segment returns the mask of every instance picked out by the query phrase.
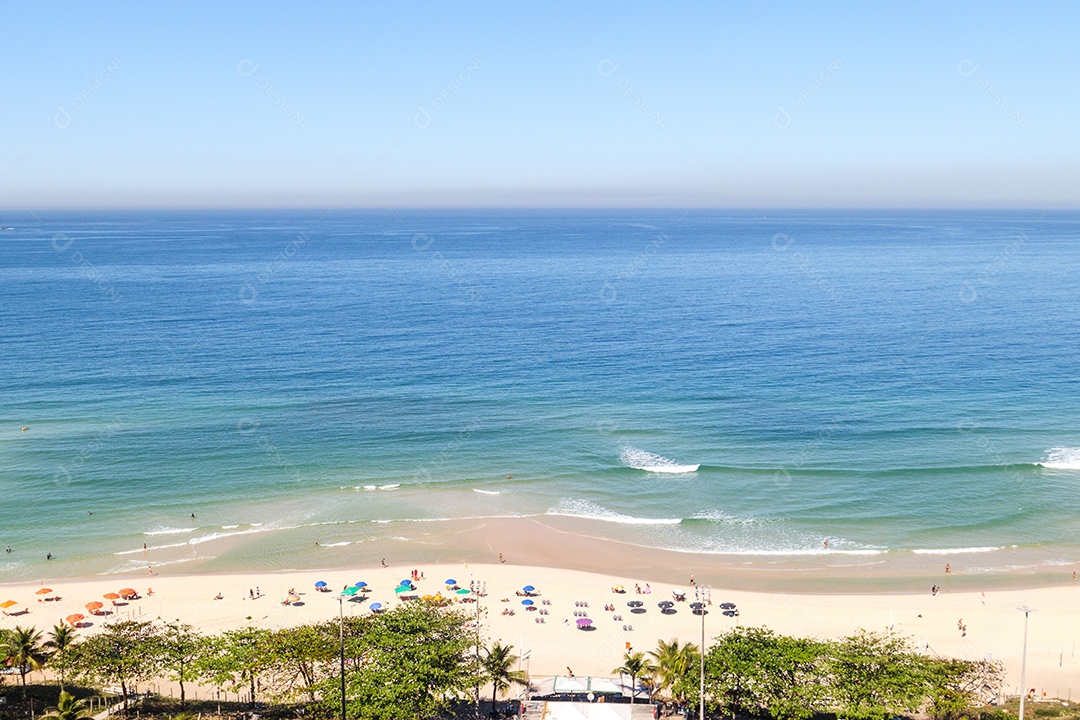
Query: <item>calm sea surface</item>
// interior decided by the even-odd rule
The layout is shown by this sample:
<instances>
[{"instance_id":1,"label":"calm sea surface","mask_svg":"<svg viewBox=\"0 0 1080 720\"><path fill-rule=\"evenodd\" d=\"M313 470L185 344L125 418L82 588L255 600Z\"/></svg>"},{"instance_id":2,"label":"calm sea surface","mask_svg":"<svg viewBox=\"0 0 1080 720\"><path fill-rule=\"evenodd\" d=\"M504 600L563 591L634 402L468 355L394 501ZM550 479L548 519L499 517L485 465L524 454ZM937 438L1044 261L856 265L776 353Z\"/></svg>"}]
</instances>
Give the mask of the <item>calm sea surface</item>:
<instances>
[{"instance_id":1,"label":"calm sea surface","mask_svg":"<svg viewBox=\"0 0 1080 720\"><path fill-rule=\"evenodd\" d=\"M15 213L0 219L1 230L0 519L0 581L117 571L218 557L216 567L295 564L301 545L357 546L376 538L407 537L418 522L447 518L562 515L578 517L591 533L652 547L748 556L979 552L990 569L1000 549L1034 547L1049 565L1080 559L1080 214L1024 212L776 212L763 220L735 212L627 211L192 212Z\"/></svg>"}]
</instances>

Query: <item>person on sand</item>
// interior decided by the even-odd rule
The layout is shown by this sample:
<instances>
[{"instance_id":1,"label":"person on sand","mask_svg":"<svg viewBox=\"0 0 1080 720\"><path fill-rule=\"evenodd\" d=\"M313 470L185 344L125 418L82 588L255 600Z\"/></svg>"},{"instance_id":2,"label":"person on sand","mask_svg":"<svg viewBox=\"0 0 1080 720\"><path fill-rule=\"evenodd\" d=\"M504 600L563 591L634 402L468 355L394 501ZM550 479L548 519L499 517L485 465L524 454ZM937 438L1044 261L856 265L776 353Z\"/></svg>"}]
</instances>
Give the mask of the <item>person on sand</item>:
<instances>
[{"instance_id":1,"label":"person on sand","mask_svg":"<svg viewBox=\"0 0 1080 720\"><path fill-rule=\"evenodd\" d=\"M569 666L567 666L567 670L568 676L573 677L574 677L574 674L572 670Z\"/></svg>"},{"instance_id":2,"label":"person on sand","mask_svg":"<svg viewBox=\"0 0 1080 720\"><path fill-rule=\"evenodd\" d=\"M223 598L222 592L221 594L220 592L213 598L216 600L222 600Z\"/></svg>"},{"instance_id":3,"label":"person on sand","mask_svg":"<svg viewBox=\"0 0 1080 720\"><path fill-rule=\"evenodd\" d=\"M945 567L945 573L948 574L951 572L951 567L949 563L947 563Z\"/></svg>"},{"instance_id":4,"label":"person on sand","mask_svg":"<svg viewBox=\"0 0 1080 720\"><path fill-rule=\"evenodd\" d=\"M651 590L650 586L647 582L645 586L644 594L651 594Z\"/></svg>"}]
</instances>

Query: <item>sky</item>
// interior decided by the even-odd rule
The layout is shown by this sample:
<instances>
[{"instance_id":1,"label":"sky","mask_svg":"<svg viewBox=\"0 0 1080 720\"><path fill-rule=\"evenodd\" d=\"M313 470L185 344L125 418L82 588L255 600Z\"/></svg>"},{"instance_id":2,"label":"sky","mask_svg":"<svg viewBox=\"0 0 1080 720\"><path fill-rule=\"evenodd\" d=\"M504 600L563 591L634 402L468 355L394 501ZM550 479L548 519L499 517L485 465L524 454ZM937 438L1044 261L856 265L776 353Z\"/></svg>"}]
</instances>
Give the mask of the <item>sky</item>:
<instances>
[{"instance_id":1,"label":"sky","mask_svg":"<svg viewBox=\"0 0 1080 720\"><path fill-rule=\"evenodd\" d=\"M0 208L239 207L699 207L703 208L852 207L1080 208L1080 42L1080 3L993 3L880 0L826 3L737 2L613 3L548 0L489 2L418 2L224 3L199 0L140 0L136 2L16 3L5 7L0 122Z\"/></svg>"}]
</instances>

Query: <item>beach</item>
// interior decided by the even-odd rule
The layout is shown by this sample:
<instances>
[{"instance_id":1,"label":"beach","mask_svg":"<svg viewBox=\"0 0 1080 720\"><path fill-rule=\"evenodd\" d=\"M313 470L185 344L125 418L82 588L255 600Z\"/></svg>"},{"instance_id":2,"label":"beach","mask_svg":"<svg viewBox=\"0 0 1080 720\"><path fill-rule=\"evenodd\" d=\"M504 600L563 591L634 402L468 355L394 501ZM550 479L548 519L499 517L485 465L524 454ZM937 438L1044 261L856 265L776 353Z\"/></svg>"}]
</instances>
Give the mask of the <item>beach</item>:
<instances>
[{"instance_id":1,"label":"beach","mask_svg":"<svg viewBox=\"0 0 1080 720\"><path fill-rule=\"evenodd\" d=\"M982 590L949 590L943 581L941 593L892 591L827 593L801 592L795 579L786 591L747 590L738 579L707 571L673 582L670 569L636 567L631 572L604 572L521 564L509 553L501 564L494 554L488 562L363 562L353 566L318 569L194 574L150 574L52 580L0 585L0 594L19 603L0 619L0 627L33 626L45 631L75 612L87 616L80 633L91 634L111 619L182 620L209 634L250 625L273 628L337 619L339 611L350 616L368 613L372 601L391 607L398 603L393 589L417 571L416 593L458 597L444 582L452 579L460 587L487 591L474 602L462 602L457 606L468 615L479 614L482 637L514 645L515 653L529 655L521 667L535 678L573 671L577 675L610 676L628 647L642 652L654 649L659 639L701 642L702 618L691 613L696 588L712 603L703 623L707 639L739 626L764 626L782 634L833 640L859 631L894 631L909 638L919 651L969 659L1002 661L1006 670L1006 693L1018 692L1024 627L1023 605L1032 608L1027 648L1027 685L1040 696L1071 698L1080 668L1074 649L1080 626L1076 585ZM370 591L364 599L338 601L342 588L365 581ZM104 595L128 587L138 590L140 598L111 605ZM91 615L83 606L102 600L109 615ZM734 602L739 615L725 617L718 606ZM46 586L60 599L43 601L37 591ZM673 600L674 614L663 614L658 604ZM593 621L589 632L577 628L582 616ZM283 605L289 591L295 590L301 601ZM531 599L519 594L527 584L536 589ZM638 600L644 612L634 612L628 604ZM315 583L325 582L329 591L317 592ZM676 601L675 591L684 591L686 602ZM532 611L522 602L527 598L534 603Z\"/></svg>"}]
</instances>

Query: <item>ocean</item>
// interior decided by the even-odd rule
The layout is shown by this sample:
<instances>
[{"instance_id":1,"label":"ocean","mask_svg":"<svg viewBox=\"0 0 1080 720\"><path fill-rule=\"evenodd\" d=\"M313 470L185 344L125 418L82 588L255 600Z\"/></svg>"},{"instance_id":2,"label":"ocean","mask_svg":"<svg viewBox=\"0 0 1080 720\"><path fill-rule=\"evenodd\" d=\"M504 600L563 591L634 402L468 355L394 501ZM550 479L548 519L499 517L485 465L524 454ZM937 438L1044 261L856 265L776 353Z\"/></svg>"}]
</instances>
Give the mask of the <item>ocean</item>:
<instances>
[{"instance_id":1,"label":"ocean","mask_svg":"<svg viewBox=\"0 0 1080 720\"><path fill-rule=\"evenodd\" d=\"M300 567L325 561L326 548L348 548L349 560L372 562L365 548L471 518L569 516L584 533L642 546L744 558L801 558L967 554L988 571L1006 571L1010 548L1048 567L1080 561L1080 212L953 211L725 211L637 210L284 211L19 211L0 217L3 373L0 377L0 546L0 581L132 571L151 566L185 570Z\"/></svg>"}]
</instances>

